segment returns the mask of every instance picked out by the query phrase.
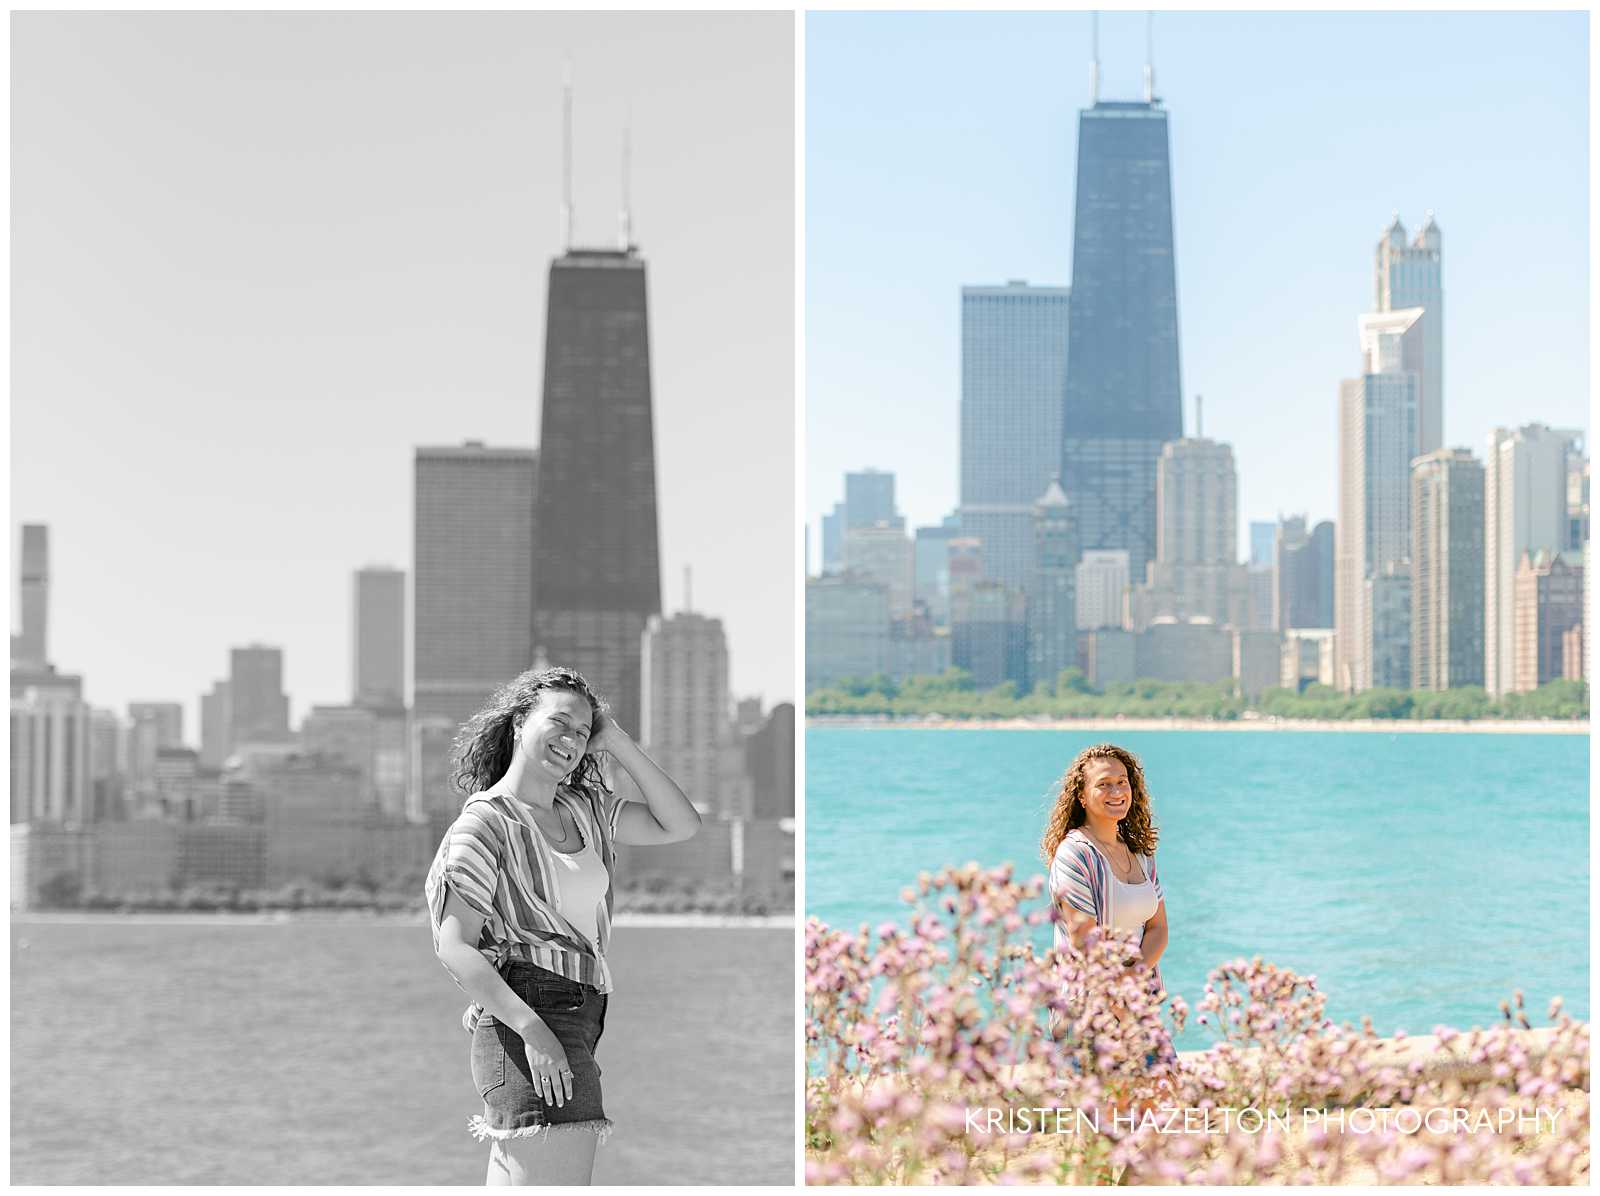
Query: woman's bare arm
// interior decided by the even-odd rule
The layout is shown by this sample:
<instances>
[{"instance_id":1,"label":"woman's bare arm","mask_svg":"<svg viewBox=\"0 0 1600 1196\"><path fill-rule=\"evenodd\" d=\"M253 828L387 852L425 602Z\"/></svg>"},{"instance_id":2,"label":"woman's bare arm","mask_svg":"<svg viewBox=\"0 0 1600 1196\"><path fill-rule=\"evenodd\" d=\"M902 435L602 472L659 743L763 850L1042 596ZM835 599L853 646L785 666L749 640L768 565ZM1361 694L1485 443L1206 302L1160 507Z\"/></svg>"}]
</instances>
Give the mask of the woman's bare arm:
<instances>
[{"instance_id":1,"label":"woman's bare arm","mask_svg":"<svg viewBox=\"0 0 1600 1196\"><path fill-rule=\"evenodd\" d=\"M618 813L616 838L619 843L641 846L679 842L693 837L701 827L701 816L674 780L608 717L602 717L601 728L591 740L591 749L609 751L637 785L645 799L644 803L628 801Z\"/></svg>"},{"instance_id":2,"label":"woman's bare arm","mask_svg":"<svg viewBox=\"0 0 1600 1196\"><path fill-rule=\"evenodd\" d=\"M1097 922L1093 917L1078 910L1064 897L1058 899L1057 904L1064 920L1073 946L1080 951L1084 950L1089 933L1096 928Z\"/></svg>"},{"instance_id":3,"label":"woman's bare arm","mask_svg":"<svg viewBox=\"0 0 1600 1196\"><path fill-rule=\"evenodd\" d=\"M531 1008L519 998L491 964L476 948L485 919L466 904L453 889L447 889L438 939L437 957L466 993L498 1020L526 1039L534 1024L544 1025Z\"/></svg>"},{"instance_id":4,"label":"woman's bare arm","mask_svg":"<svg viewBox=\"0 0 1600 1196\"><path fill-rule=\"evenodd\" d=\"M563 1045L553 1030L515 992L475 947L485 918L473 911L453 890L447 889L441 922L437 957L458 982L487 1012L521 1037L536 1086L547 1077L550 1082L549 1097L559 1108L572 1096L572 1076Z\"/></svg>"},{"instance_id":5,"label":"woman's bare arm","mask_svg":"<svg viewBox=\"0 0 1600 1196\"><path fill-rule=\"evenodd\" d=\"M1168 941L1168 925L1164 899L1158 902L1157 910L1144 925L1141 947L1141 962L1144 966L1154 968L1163 953Z\"/></svg>"}]
</instances>

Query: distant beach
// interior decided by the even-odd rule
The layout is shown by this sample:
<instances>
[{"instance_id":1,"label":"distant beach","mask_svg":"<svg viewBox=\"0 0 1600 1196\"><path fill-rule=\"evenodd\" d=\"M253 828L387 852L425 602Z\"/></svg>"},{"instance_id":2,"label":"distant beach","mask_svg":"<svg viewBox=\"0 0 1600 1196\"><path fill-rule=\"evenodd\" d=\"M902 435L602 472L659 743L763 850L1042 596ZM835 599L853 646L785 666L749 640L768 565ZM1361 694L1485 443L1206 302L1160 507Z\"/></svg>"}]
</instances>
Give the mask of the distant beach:
<instances>
[{"instance_id":1,"label":"distant beach","mask_svg":"<svg viewBox=\"0 0 1600 1196\"><path fill-rule=\"evenodd\" d=\"M1309 720L1268 717L1247 717L1236 720L1132 717L1080 719L1039 717L954 719L940 716L910 716L808 715L807 725L835 728L941 730L1113 731L1260 731L1423 733L1547 734L1588 735L1588 720L1424 720L1392 719Z\"/></svg>"}]
</instances>

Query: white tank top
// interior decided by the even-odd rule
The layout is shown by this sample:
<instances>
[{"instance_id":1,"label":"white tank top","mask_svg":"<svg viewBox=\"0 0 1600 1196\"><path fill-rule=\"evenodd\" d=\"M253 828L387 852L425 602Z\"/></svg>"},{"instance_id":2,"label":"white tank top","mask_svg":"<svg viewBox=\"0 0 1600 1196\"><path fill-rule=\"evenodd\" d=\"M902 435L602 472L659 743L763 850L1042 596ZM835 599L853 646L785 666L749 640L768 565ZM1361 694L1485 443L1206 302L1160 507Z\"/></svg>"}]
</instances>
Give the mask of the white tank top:
<instances>
[{"instance_id":1,"label":"white tank top","mask_svg":"<svg viewBox=\"0 0 1600 1196\"><path fill-rule=\"evenodd\" d=\"M1122 881L1109 869L1111 883L1117 886L1117 893L1112 904L1112 927L1120 931L1142 930L1146 922L1155 915L1159 902L1154 884L1149 874L1148 861L1141 858L1144 874L1143 881L1135 884Z\"/></svg>"},{"instance_id":2,"label":"white tank top","mask_svg":"<svg viewBox=\"0 0 1600 1196\"><path fill-rule=\"evenodd\" d=\"M580 848L570 853L551 848L557 891L557 908L560 913L591 945L595 943L598 935L598 909L606 894L609 884L608 874L593 843L584 842Z\"/></svg>"}]
</instances>

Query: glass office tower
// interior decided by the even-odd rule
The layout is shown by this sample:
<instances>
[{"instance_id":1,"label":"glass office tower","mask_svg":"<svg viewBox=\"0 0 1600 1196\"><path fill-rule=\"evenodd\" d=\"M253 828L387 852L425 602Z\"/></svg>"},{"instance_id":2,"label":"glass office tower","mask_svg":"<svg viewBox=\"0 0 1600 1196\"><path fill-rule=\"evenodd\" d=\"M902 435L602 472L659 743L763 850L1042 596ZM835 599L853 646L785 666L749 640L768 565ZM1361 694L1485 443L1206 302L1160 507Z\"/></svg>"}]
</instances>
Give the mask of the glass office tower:
<instances>
[{"instance_id":1,"label":"glass office tower","mask_svg":"<svg viewBox=\"0 0 1600 1196\"><path fill-rule=\"evenodd\" d=\"M1145 102L1099 102L1080 112L1074 242L1062 449L1062 483L1075 514L1082 549L1127 549L1133 579L1142 579L1155 547L1155 475L1162 444L1183 436L1168 121L1158 99Z\"/></svg>"}]
</instances>

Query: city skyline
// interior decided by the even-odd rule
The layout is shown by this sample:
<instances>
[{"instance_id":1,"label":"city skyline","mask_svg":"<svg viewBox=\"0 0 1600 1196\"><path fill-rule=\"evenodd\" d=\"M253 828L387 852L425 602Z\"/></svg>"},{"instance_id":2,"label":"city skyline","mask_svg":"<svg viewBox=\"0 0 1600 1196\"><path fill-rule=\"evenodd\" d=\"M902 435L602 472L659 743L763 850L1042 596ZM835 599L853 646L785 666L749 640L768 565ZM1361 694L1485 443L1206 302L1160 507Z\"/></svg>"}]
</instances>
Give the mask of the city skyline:
<instances>
[{"instance_id":1,"label":"city skyline","mask_svg":"<svg viewBox=\"0 0 1600 1196\"><path fill-rule=\"evenodd\" d=\"M624 129L630 126L634 236L651 261L652 354L665 608L681 609L683 568L693 567L695 604L727 624L735 693L794 700L793 607L798 539L793 526L793 151L770 130L793 125L791 19L785 14L213 14L21 14L14 23L13 578L20 523L48 524L52 548L50 656L63 671L83 675L87 700L122 712L131 700L178 700L197 729L201 696L226 669L229 649L257 641L282 648L292 717L350 700L350 578L371 563L411 571L411 464L416 447L480 439L497 446L537 448L546 269L560 253L561 77L570 61L574 80L574 225L580 242L610 243L616 236Z\"/></svg>"},{"instance_id":2,"label":"city skyline","mask_svg":"<svg viewBox=\"0 0 1600 1196\"><path fill-rule=\"evenodd\" d=\"M1431 209L1450 244L1442 375L1447 379L1444 444L1477 450L1492 426L1533 418L1556 426L1587 425L1587 77L1583 14L1158 14L1155 20L1155 93L1170 115L1185 424L1192 423L1195 395L1206 395L1206 436L1233 445L1239 465L1238 523L1302 513L1314 523L1334 515L1337 384L1359 365L1349 330L1373 304L1373 251L1397 209L1408 230L1419 230ZM835 498L840 474L868 466L894 471L908 527L932 525L957 505L960 289L1020 279L1039 287L1070 282L1077 113L1089 106L1089 14L941 14L812 14L807 23L808 140L830 151L807 162L807 519L813 524ZM1145 54L1143 13L1110 13L1100 16L1101 99L1135 100ZM1408 45L1407 71L1350 76L1349 67L1378 43ZM1521 336L1551 348L1534 359L1498 351ZM1506 211L1537 213L1541 235L1533 246ZM1492 108L1481 100L1485 72L1504 80ZM1532 388L1539 398L1506 412L1502 395ZM1312 60L1294 51L1311 37L1327 51ZM908 210L894 191L915 186L920 202ZM1504 279L1517 279L1518 304L1507 310ZM1357 134L1376 123L1387 131L1377 144ZM954 93L941 83L957 71L967 84ZM851 437L824 434L848 419ZM891 325L866 317L892 309Z\"/></svg>"}]
</instances>

